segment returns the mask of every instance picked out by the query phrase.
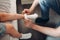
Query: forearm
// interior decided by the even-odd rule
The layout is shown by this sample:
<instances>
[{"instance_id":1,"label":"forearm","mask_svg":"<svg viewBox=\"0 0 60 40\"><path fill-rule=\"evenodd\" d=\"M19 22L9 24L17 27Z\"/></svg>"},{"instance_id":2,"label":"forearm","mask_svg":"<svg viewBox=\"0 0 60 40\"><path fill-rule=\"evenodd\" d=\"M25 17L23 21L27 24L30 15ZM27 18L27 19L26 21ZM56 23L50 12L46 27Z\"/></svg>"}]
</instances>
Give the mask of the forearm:
<instances>
[{"instance_id":1,"label":"forearm","mask_svg":"<svg viewBox=\"0 0 60 40\"><path fill-rule=\"evenodd\" d=\"M19 14L9 13L0 13L0 21L3 21L14 20L23 18L23 15Z\"/></svg>"},{"instance_id":2,"label":"forearm","mask_svg":"<svg viewBox=\"0 0 60 40\"><path fill-rule=\"evenodd\" d=\"M34 24L32 25L32 29L33 29L37 31L41 32L47 35L55 37L60 37L60 33L57 29L46 27L40 26Z\"/></svg>"},{"instance_id":3,"label":"forearm","mask_svg":"<svg viewBox=\"0 0 60 40\"><path fill-rule=\"evenodd\" d=\"M32 12L38 4L39 2L38 1L40 0L34 0L34 1L31 7L30 8L31 13Z\"/></svg>"}]
</instances>

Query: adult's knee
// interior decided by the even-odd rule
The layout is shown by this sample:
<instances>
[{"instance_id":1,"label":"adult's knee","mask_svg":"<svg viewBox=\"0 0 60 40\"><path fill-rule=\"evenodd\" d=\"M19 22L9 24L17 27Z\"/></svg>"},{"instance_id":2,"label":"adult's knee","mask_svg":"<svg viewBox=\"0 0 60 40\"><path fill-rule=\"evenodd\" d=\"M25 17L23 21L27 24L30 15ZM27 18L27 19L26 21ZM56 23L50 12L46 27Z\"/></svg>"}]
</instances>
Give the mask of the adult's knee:
<instances>
[{"instance_id":1,"label":"adult's knee","mask_svg":"<svg viewBox=\"0 0 60 40\"><path fill-rule=\"evenodd\" d=\"M35 23L39 25L43 25L47 23L49 20L50 19L43 19L39 17L39 19L38 17L35 21Z\"/></svg>"}]
</instances>

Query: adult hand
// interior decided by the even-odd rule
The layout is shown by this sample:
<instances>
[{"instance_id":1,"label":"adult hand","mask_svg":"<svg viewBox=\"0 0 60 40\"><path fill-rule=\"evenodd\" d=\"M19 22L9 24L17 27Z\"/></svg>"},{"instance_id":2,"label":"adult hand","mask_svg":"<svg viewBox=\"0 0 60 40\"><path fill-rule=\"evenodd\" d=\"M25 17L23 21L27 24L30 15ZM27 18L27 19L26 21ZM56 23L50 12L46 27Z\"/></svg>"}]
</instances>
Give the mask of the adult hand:
<instances>
[{"instance_id":1,"label":"adult hand","mask_svg":"<svg viewBox=\"0 0 60 40\"><path fill-rule=\"evenodd\" d=\"M28 9L24 9L22 12L24 15L25 13L29 15L30 13L31 15L31 11Z\"/></svg>"},{"instance_id":2,"label":"adult hand","mask_svg":"<svg viewBox=\"0 0 60 40\"><path fill-rule=\"evenodd\" d=\"M32 23L33 24L32 20L24 20L24 24L27 28L31 28Z\"/></svg>"}]
</instances>

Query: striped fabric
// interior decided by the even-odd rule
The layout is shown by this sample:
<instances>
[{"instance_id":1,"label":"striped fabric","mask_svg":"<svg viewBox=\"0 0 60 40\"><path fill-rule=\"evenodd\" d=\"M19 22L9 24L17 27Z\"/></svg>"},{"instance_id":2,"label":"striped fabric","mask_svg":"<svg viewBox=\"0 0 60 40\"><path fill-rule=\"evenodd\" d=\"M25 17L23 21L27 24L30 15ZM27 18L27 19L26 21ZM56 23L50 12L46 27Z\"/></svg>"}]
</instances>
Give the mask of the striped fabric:
<instances>
[{"instance_id":1,"label":"striped fabric","mask_svg":"<svg viewBox=\"0 0 60 40\"><path fill-rule=\"evenodd\" d=\"M16 12L16 0L0 0L0 12L13 12L11 11Z\"/></svg>"},{"instance_id":2,"label":"striped fabric","mask_svg":"<svg viewBox=\"0 0 60 40\"><path fill-rule=\"evenodd\" d=\"M0 11L9 12L10 5L11 5L9 0L0 0Z\"/></svg>"}]
</instances>

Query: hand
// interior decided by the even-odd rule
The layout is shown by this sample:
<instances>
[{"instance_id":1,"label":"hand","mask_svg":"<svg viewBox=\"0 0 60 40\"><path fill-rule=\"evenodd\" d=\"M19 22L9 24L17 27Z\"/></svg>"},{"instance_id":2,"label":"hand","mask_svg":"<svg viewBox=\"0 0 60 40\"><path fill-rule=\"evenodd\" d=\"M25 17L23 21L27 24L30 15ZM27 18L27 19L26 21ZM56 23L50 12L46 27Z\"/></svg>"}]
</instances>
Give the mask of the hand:
<instances>
[{"instance_id":1,"label":"hand","mask_svg":"<svg viewBox=\"0 0 60 40\"><path fill-rule=\"evenodd\" d=\"M21 12L24 14L26 13L27 14L31 14L31 11L29 9L25 9Z\"/></svg>"},{"instance_id":2,"label":"hand","mask_svg":"<svg viewBox=\"0 0 60 40\"><path fill-rule=\"evenodd\" d=\"M30 20L24 20L24 25L29 28L31 28L31 25L34 23Z\"/></svg>"}]
</instances>

